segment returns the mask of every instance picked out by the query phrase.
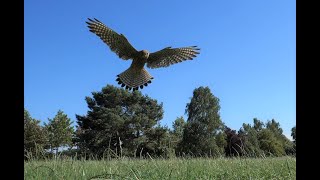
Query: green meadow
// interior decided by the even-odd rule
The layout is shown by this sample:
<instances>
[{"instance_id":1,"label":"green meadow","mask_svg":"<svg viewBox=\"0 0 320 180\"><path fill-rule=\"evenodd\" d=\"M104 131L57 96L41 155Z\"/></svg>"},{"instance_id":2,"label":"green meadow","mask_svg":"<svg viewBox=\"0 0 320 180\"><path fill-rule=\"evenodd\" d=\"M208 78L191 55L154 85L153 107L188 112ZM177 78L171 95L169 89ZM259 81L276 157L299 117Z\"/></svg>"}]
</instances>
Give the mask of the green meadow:
<instances>
[{"instance_id":1,"label":"green meadow","mask_svg":"<svg viewBox=\"0 0 320 180\"><path fill-rule=\"evenodd\" d=\"M24 173L25 179L30 179L34 180L39 179L70 179L74 180L101 179L134 179L138 180L169 179L224 179L232 180L245 179L286 179L284 180L296 179L296 158L287 156L285 157L251 158L198 158L182 159L178 158L168 159L131 159L109 160L74 160L70 159L58 160L37 160L25 161L24 166Z\"/></svg>"}]
</instances>

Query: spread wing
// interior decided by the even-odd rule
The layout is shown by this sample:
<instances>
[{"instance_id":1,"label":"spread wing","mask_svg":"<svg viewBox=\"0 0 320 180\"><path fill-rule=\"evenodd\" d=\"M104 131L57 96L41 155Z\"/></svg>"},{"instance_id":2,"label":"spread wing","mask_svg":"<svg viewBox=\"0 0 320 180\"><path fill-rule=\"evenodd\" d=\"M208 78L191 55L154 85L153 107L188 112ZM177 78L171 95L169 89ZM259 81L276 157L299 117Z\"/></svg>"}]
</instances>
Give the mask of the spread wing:
<instances>
[{"instance_id":1,"label":"spread wing","mask_svg":"<svg viewBox=\"0 0 320 180\"><path fill-rule=\"evenodd\" d=\"M122 34L119 35L118 33L109 28L101 22L98 20L94 18L94 20L88 18L89 22L85 22L90 26L88 26L91 32L95 33L96 35L100 37L100 39L108 45L112 51L116 53L120 58L126 60L131 59L135 56L138 51L130 44L126 37Z\"/></svg>"},{"instance_id":2,"label":"spread wing","mask_svg":"<svg viewBox=\"0 0 320 180\"><path fill-rule=\"evenodd\" d=\"M168 67L168 66L187 60L192 60L199 52L197 51L201 50L195 46L189 46L191 47L175 48L168 47L150 54L147 61L147 67L152 68Z\"/></svg>"}]
</instances>

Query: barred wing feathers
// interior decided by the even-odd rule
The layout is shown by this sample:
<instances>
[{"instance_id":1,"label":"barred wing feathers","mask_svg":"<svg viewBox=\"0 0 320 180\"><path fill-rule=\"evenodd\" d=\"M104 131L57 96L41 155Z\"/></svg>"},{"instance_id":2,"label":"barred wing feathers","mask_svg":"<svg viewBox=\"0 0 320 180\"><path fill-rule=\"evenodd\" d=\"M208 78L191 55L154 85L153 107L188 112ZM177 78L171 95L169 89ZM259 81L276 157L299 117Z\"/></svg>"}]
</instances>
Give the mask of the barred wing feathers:
<instances>
[{"instance_id":1,"label":"barred wing feathers","mask_svg":"<svg viewBox=\"0 0 320 180\"><path fill-rule=\"evenodd\" d=\"M195 46L189 46L191 47L175 48L167 47L161 50L157 51L153 53L150 53L149 57L147 61L147 67L150 68L154 68L167 67L173 64L188 60L192 60L198 54L200 49Z\"/></svg>"},{"instance_id":2,"label":"barred wing feathers","mask_svg":"<svg viewBox=\"0 0 320 180\"><path fill-rule=\"evenodd\" d=\"M132 59L136 56L137 51L129 42L126 37L122 34L119 35L118 33L108 27L98 20L94 18L94 20L88 18L89 21L85 23L87 23L90 30L92 32L98 36L105 43L109 46L112 51L116 53L119 57L120 58L125 60Z\"/></svg>"}]
</instances>

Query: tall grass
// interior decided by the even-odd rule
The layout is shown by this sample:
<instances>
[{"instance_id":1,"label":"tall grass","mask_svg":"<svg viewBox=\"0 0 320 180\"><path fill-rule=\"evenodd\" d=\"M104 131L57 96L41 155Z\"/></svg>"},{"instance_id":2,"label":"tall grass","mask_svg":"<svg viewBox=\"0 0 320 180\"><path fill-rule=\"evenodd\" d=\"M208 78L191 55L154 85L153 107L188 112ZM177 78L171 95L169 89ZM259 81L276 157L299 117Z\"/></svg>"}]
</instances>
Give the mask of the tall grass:
<instances>
[{"instance_id":1,"label":"tall grass","mask_svg":"<svg viewBox=\"0 0 320 180\"><path fill-rule=\"evenodd\" d=\"M296 158L287 156L286 157L262 158L218 158L214 159L210 158L195 158L151 159L134 159L124 158L116 160L79 160L67 159L45 160L35 160L25 161L25 167L24 174L26 179L99 179L143 179L147 180L158 179L240 179L296 179Z\"/></svg>"}]
</instances>

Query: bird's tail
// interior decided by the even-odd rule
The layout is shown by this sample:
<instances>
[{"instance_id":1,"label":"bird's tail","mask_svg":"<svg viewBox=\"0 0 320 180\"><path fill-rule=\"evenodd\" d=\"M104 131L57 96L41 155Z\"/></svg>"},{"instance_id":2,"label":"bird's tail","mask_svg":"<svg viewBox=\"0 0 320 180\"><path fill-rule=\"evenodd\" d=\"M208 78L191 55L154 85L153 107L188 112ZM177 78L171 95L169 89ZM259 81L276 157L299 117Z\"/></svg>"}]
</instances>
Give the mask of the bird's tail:
<instances>
[{"instance_id":1,"label":"bird's tail","mask_svg":"<svg viewBox=\"0 0 320 180\"><path fill-rule=\"evenodd\" d=\"M140 88L143 89L143 87L148 85L151 81L153 78L143 67L142 69L138 68L138 69L131 66L127 70L118 75L116 80L116 82L117 80L119 85L120 83L123 88L125 85L126 89L132 90L130 89L137 90Z\"/></svg>"}]
</instances>

